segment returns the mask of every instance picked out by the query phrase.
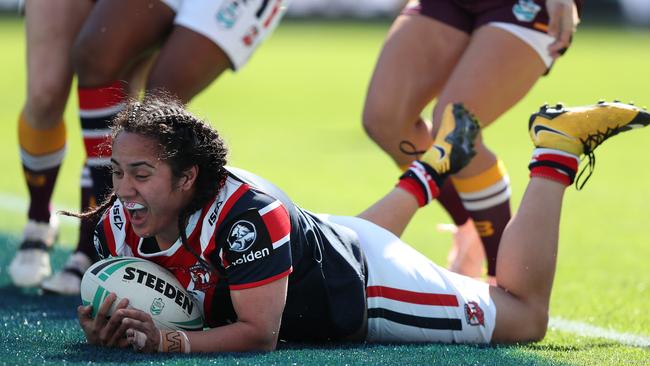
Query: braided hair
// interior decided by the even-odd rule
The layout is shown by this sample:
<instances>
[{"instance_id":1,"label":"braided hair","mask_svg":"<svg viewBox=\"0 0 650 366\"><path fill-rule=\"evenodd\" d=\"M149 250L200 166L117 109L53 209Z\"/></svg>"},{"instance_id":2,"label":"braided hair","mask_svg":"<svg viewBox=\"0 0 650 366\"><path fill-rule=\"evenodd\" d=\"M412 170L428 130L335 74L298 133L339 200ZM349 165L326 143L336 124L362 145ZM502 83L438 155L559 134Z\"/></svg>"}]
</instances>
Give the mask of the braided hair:
<instances>
[{"instance_id":1,"label":"braided hair","mask_svg":"<svg viewBox=\"0 0 650 366\"><path fill-rule=\"evenodd\" d=\"M222 188L228 173L225 168L227 149L219 134L207 123L188 112L181 102L164 93L159 92L152 94L147 94L142 102L134 100L129 101L125 109L112 120L112 141L122 132L134 133L149 138L158 143L160 154L159 158L170 166L173 177L179 179L185 171L194 166L198 166L198 173L195 182L194 196L179 215L178 226L183 247L194 255L204 267L211 268L188 244L184 226L192 213L204 207ZM80 214L61 212L64 214L97 222L105 211L113 205L117 198L116 194L113 192L102 204L95 208Z\"/></svg>"}]
</instances>

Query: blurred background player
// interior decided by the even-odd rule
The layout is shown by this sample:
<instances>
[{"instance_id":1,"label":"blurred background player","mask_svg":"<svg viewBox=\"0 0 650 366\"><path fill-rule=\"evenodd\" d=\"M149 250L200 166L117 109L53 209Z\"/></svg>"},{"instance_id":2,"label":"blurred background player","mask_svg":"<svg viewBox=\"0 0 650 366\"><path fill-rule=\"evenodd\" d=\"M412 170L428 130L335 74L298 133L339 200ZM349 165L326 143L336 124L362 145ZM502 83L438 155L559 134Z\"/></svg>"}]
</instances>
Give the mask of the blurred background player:
<instances>
[{"instance_id":1,"label":"blurred background player","mask_svg":"<svg viewBox=\"0 0 650 366\"><path fill-rule=\"evenodd\" d=\"M21 287L31 287L41 285L45 288L62 293L76 293L74 283L90 264L96 253L92 241L94 226L89 223L81 223L77 248L66 264L58 280L53 283L54 278L46 279L51 273L49 252L58 235L58 223L51 211L51 199L58 173L66 151L66 131L63 115L73 79L73 69L71 59L71 51L76 37L93 6L93 1L54 0L48 1L27 0L25 4L25 17L28 87L27 99L18 120L18 129L21 161L30 197L27 223L24 229L23 241L9 267L9 273L14 284ZM93 205L92 183L88 167L84 166L81 179L81 208L86 209ZM132 77L132 86L136 89L140 88L136 77ZM67 286L72 280L72 290Z\"/></svg>"},{"instance_id":2,"label":"blurred background player","mask_svg":"<svg viewBox=\"0 0 650 366\"><path fill-rule=\"evenodd\" d=\"M187 103L227 69L237 70L245 64L258 46L277 26L286 8L286 0L255 1L227 0L210 2L194 0L145 1L141 0L99 0L92 9L75 42L72 53L73 66L78 79L79 112L87 156L87 163L93 184L93 193L97 202L103 202L111 188L109 122L123 108L128 89L134 88L124 81L133 66L149 59L152 53L157 52L146 79L146 90L164 89ZM79 293L81 276L90 265L90 261L85 261L74 271L67 267L42 285L49 292L69 294Z\"/></svg>"},{"instance_id":3,"label":"blurred background player","mask_svg":"<svg viewBox=\"0 0 650 366\"><path fill-rule=\"evenodd\" d=\"M502 0L480 1L440 0L416 0L408 3L392 25L376 65L369 87L363 113L363 125L370 137L403 168L429 147L440 123L444 105L462 101L486 127L523 98L541 76L548 72L554 62L568 47L578 21L579 1L567 0ZM505 226L510 219L510 185L504 166L479 137L476 157L469 165L446 182L438 199L449 213L458 229L450 256L450 269L472 277L481 276L484 256L479 239L479 234L487 258L488 276L495 276L497 250ZM420 112L436 97L431 123L422 119Z\"/></svg>"},{"instance_id":4,"label":"blurred background player","mask_svg":"<svg viewBox=\"0 0 650 366\"><path fill-rule=\"evenodd\" d=\"M92 1L61 0L41 1L29 0L25 3L28 87L27 98L18 122L20 153L24 174L30 197L28 221L25 227L23 241L9 267L9 273L14 284L21 287L37 286L51 273L50 260L48 251L54 243L58 234L56 216L52 215L50 201L66 148L66 132L63 116L73 77L70 54L74 39L92 6ZM72 256L71 261L87 262L94 249L91 242L93 225L82 224L79 237L78 254ZM82 178L82 209L89 208L91 192L90 180Z\"/></svg>"}]
</instances>

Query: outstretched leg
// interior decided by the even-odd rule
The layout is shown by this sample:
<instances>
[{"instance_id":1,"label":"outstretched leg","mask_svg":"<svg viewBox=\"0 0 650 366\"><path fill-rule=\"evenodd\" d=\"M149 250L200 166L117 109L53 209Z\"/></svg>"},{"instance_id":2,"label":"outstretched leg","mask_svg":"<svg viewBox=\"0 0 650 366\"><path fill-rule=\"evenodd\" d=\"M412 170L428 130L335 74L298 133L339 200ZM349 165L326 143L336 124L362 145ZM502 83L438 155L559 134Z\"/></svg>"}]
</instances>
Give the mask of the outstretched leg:
<instances>
[{"instance_id":1,"label":"outstretched leg","mask_svg":"<svg viewBox=\"0 0 650 366\"><path fill-rule=\"evenodd\" d=\"M529 126L530 134L536 147L530 165L531 179L519 209L504 231L500 246L496 275L498 286L490 286L490 297L496 307L496 319L491 341L497 343L541 340L544 336L547 328L549 303L556 264L560 216L564 191L574 181L581 155L587 155L592 168L593 151L599 144L613 135L650 124L650 114L633 106L616 102L576 108L565 108L559 105L554 108L544 107L531 117ZM397 187L384 198L359 216L371 221L399 236L419 207L434 199L443 180L450 174L466 165L469 159L458 160L459 152L466 151L461 156L468 158L473 155L472 142L477 133L457 133L465 120L460 112L455 118L447 118L442 130L455 129L442 135L449 144L435 145L401 177ZM464 142L470 142L467 149L460 148ZM461 111L456 104L454 110ZM454 140L454 136L463 138Z\"/></svg>"},{"instance_id":2,"label":"outstretched leg","mask_svg":"<svg viewBox=\"0 0 650 366\"><path fill-rule=\"evenodd\" d=\"M544 107L530 118L530 133L536 147L530 165L531 179L519 209L508 225L501 240L497 270L497 287L491 287L490 294L497 307L496 326L492 337L493 342L508 342L538 340L543 338L547 329L549 304L557 257L558 237L562 200L565 188L573 183L580 155L585 154L591 159L594 149L607 138L618 133L650 124L650 114L635 107L619 103L600 103L595 106L565 108L559 105L554 108Z\"/></svg>"}]
</instances>

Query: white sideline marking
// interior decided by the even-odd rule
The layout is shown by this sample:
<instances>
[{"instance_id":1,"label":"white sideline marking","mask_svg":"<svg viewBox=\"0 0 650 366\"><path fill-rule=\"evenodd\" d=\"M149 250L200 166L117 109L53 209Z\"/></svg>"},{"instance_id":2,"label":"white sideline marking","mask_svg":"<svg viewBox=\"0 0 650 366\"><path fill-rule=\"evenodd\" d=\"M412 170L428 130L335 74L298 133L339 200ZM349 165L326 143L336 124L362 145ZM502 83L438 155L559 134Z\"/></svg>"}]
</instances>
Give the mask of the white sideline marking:
<instances>
[{"instance_id":1,"label":"white sideline marking","mask_svg":"<svg viewBox=\"0 0 650 366\"><path fill-rule=\"evenodd\" d=\"M561 331L575 334L582 337L607 339L621 344L638 347L650 347L650 337L628 333L624 333L595 326L590 324L577 321L566 320L560 317L552 317L549 321L549 328L553 328Z\"/></svg>"},{"instance_id":2,"label":"white sideline marking","mask_svg":"<svg viewBox=\"0 0 650 366\"><path fill-rule=\"evenodd\" d=\"M28 205L28 201L21 197L4 193L0 193L0 211L9 212L13 214L22 214L26 216ZM78 219L62 215L58 215L61 225L72 226L78 226ZM78 212L79 208L62 207L61 205L53 204L54 212L58 210L64 210L72 212Z\"/></svg>"}]
</instances>

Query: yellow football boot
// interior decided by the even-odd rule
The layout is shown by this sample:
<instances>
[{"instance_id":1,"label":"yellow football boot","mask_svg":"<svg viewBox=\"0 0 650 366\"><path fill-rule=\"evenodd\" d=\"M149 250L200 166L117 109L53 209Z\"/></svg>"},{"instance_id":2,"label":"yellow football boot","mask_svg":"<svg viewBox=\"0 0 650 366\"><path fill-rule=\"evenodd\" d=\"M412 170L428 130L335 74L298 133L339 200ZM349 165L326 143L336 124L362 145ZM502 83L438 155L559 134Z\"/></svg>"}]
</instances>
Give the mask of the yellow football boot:
<instances>
[{"instance_id":1,"label":"yellow football boot","mask_svg":"<svg viewBox=\"0 0 650 366\"><path fill-rule=\"evenodd\" d=\"M426 163L434 169L439 175L448 174L453 174L465 167L476 153L474 149L474 141L480 130L479 124L473 115L464 107L462 103L454 103L446 106L443 113L441 126L436 136L433 144L419 160Z\"/></svg>"},{"instance_id":2,"label":"yellow football boot","mask_svg":"<svg viewBox=\"0 0 650 366\"><path fill-rule=\"evenodd\" d=\"M615 101L611 103L600 101L595 105L576 107L564 107L561 103L551 107L547 105L542 106L538 112L531 115L529 122L529 132L534 145L539 148L549 148L564 151L579 157L583 154L588 155L592 153L594 149L608 138L619 133L647 126L650 122L650 114L643 109L636 106Z\"/></svg>"}]
</instances>

